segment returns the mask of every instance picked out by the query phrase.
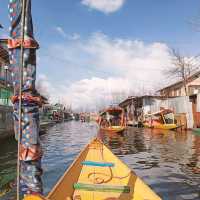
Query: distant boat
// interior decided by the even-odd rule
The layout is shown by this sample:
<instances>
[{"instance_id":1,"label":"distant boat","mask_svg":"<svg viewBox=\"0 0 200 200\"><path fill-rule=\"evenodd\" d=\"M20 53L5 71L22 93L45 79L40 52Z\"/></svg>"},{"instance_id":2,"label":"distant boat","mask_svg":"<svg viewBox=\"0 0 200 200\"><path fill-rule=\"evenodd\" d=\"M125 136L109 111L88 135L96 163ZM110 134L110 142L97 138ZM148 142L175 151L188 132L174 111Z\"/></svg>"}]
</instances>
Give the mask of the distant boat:
<instances>
[{"instance_id":1,"label":"distant boat","mask_svg":"<svg viewBox=\"0 0 200 200\"><path fill-rule=\"evenodd\" d=\"M40 120L40 135L42 135L46 133L47 133L47 132L49 128L50 127L54 125L55 125L56 122L53 120L52 107L50 104L45 104L40 108L39 112Z\"/></svg>"},{"instance_id":2,"label":"distant boat","mask_svg":"<svg viewBox=\"0 0 200 200\"><path fill-rule=\"evenodd\" d=\"M111 106L106 109L100 114L99 124L100 128L102 131L115 132L120 132L124 131L126 127L124 111L121 107L117 106Z\"/></svg>"},{"instance_id":3,"label":"distant boat","mask_svg":"<svg viewBox=\"0 0 200 200\"><path fill-rule=\"evenodd\" d=\"M127 166L110 151L99 139L95 138L83 150L65 173L47 196L46 198L30 195L26 196L24 200L90 200L148 200L161 200L161 198L151 189Z\"/></svg>"},{"instance_id":4,"label":"distant boat","mask_svg":"<svg viewBox=\"0 0 200 200\"><path fill-rule=\"evenodd\" d=\"M144 127L148 128L163 129L168 130L172 130L178 128L177 124L175 123L174 114L172 110L168 109L162 109L159 111L151 114L147 114L143 117L145 118L143 122Z\"/></svg>"},{"instance_id":5,"label":"distant boat","mask_svg":"<svg viewBox=\"0 0 200 200\"><path fill-rule=\"evenodd\" d=\"M116 133L121 132L125 130L125 127L123 126L113 126L109 127L101 127L101 130L103 131L114 132L118 132Z\"/></svg>"}]
</instances>

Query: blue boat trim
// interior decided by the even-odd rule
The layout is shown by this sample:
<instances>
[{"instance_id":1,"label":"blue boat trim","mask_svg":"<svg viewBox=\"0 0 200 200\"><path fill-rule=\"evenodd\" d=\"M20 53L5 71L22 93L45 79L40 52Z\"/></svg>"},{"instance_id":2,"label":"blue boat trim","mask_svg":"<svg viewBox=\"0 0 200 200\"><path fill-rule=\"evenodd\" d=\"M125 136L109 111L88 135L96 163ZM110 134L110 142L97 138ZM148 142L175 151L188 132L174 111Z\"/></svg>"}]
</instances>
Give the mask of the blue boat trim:
<instances>
[{"instance_id":1,"label":"blue boat trim","mask_svg":"<svg viewBox=\"0 0 200 200\"><path fill-rule=\"evenodd\" d=\"M83 160L82 165L91 166L107 167L114 167L114 163L106 162L100 162L88 161L84 161Z\"/></svg>"}]
</instances>

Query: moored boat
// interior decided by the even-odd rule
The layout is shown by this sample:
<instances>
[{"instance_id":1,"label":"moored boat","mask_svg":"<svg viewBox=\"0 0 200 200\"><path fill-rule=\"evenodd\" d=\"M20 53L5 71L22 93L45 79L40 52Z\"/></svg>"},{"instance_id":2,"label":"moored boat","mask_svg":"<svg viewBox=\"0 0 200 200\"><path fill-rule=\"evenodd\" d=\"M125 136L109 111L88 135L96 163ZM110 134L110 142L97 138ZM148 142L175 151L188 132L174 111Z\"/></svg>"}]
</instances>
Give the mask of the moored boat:
<instances>
[{"instance_id":1,"label":"moored boat","mask_svg":"<svg viewBox=\"0 0 200 200\"><path fill-rule=\"evenodd\" d=\"M110 107L104 110L100 115L99 124L100 128L102 131L113 132L120 132L124 131L126 127L124 111L121 107L117 106L110 106Z\"/></svg>"},{"instance_id":2,"label":"moored boat","mask_svg":"<svg viewBox=\"0 0 200 200\"><path fill-rule=\"evenodd\" d=\"M101 127L102 132L103 131L114 132L121 132L125 130L125 126L112 126L108 127Z\"/></svg>"},{"instance_id":3,"label":"moored boat","mask_svg":"<svg viewBox=\"0 0 200 200\"><path fill-rule=\"evenodd\" d=\"M159 111L151 114L147 114L144 116L144 120L143 123L144 127L148 128L163 129L168 130L172 130L178 128L177 124L175 123L174 114L172 110L168 109L162 109Z\"/></svg>"},{"instance_id":4,"label":"moored boat","mask_svg":"<svg viewBox=\"0 0 200 200\"><path fill-rule=\"evenodd\" d=\"M40 200L44 199L49 200L148 200L161 200L161 198L148 186L132 171L120 160L98 139L96 137L92 142L87 145L65 173L47 196L46 198L41 197L32 195L26 196L24 200Z\"/></svg>"}]
</instances>

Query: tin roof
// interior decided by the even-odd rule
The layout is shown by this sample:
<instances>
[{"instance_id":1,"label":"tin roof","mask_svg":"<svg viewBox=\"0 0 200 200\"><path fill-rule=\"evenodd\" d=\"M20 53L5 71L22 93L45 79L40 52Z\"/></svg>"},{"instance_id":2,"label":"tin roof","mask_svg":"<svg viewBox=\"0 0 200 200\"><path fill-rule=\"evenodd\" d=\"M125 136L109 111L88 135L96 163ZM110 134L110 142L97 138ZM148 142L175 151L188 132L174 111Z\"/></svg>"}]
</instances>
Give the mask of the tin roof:
<instances>
[{"instance_id":1,"label":"tin roof","mask_svg":"<svg viewBox=\"0 0 200 200\"><path fill-rule=\"evenodd\" d=\"M135 102L142 99L149 98L162 99L166 97L154 95L144 95L142 96L131 96L127 98L123 101L120 103L119 102L119 106L122 106L123 108L123 105L127 105L131 102L134 102L135 100Z\"/></svg>"},{"instance_id":2,"label":"tin roof","mask_svg":"<svg viewBox=\"0 0 200 200\"><path fill-rule=\"evenodd\" d=\"M176 86L184 84L183 83L182 79L181 81L179 81L170 85L163 88L157 91L158 92L162 91L163 90L169 89ZM189 77L187 82L190 82L194 80L199 77L200 77L200 71L197 72L193 74Z\"/></svg>"}]
</instances>

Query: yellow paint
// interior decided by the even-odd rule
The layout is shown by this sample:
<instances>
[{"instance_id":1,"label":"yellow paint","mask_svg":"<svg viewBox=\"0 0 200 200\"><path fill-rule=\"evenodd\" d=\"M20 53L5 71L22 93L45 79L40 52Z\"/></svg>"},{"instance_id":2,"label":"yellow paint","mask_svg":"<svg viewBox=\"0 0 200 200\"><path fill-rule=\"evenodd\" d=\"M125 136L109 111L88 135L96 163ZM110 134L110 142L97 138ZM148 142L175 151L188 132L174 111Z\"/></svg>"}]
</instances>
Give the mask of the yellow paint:
<instances>
[{"instance_id":1,"label":"yellow paint","mask_svg":"<svg viewBox=\"0 0 200 200\"><path fill-rule=\"evenodd\" d=\"M74 162L55 186L46 198L49 200L99 200L108 200L112 198L118 200L161 200L161 198L154 193L137 175L133 172L120 160L98 139L94 139L90 144L86 146L84 150L82 151ZM103 192L92 191L76 190L75 191L73 187L74 183L97 184L101 185L116 186L130 186L130 193ZM88 166L80 164L83 161L108 162L114 163L114 167L106 167ZM39 199L25 199L28 200L41 200Z\"/></svg>"},{"instance_id":2,"label":"yellow paint","mask_svg":"<svg viewBox=\"0 0 200 200\"><path fill-rule=\"evenodd\" d=\"M147 121L143 123L144 127L149 128L159 129L170 130L175 129L177 128L177 124L175 124L174 120L174 116L173 112L166 109L155 113L145 115L145 117L149 117L150 119ZM173 114L172 121L172 123L166 123L166 118L165 120L164 113L165 111L169 113L167 114ZM159 121L152 119L153 116L158 116L160 117Z\"/></svg>"},{"instance_id":3,"label":"yellow paint","mask_svg":"<svg viewBox=\"0 0 200 200\"><path fill-rule=\"evenodd\" d=\"M177 127L177 125L175 124L158 124L151 126L148 124L144 123L144 127L149 128L161 129L168 130L176 129Z\"/></svg>"},{"instance_id":4,"label":"yellow paint","mask_svg":"<svg viewBox=\"0 0 200 200\"><path fill-rule=\"evenodd\" d=\"M37 196L35 195L28 195L26 196L25 196L24 200L48 200L46 198Z\"/></svg>"},{"instance_id":5,"label":"yellow paint","mask_svg":"<svg viewBox=\"0 0 200 200\"><path fill-rule=\"evenodd\" d=\"M126 127L124 126L111 126L109 127L101 127L102 132L103 131L114 132L120 132L124 131Z\"/></svg>"}]
</instances>

